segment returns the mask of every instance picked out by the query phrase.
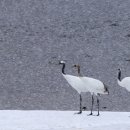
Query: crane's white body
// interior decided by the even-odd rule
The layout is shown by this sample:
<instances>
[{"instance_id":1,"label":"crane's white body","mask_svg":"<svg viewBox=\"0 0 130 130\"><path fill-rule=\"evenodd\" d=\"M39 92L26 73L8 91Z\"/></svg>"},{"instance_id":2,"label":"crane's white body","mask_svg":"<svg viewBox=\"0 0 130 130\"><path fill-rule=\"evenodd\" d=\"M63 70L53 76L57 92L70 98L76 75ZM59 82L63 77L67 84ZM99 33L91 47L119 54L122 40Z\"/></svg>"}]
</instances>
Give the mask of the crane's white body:
<instances>
[{"instance_id":1,"label":"crane's white body","mask_svg":"<svg viewBox=\"0 0 130 130\"><path fill-rule=\"evenodd\" d=\"M130 90L130 77L126 77L124 78L120 81L119 79L117 80L119 85L122 87L126 88L129 92Z\"/></svg>"},{"instance_id":2,"label":"crane's white body","mask_svg":"<svg viewBox=\"0 0 130 130\"><path fill-rule=\"evenodd\" d=\"M84 85L81 79L82 78L80 78L76 76L66 74L62 74L63 76L72 87L80 94L82 92L88 92L87 86Z\"/></svg>"},{"instance_id":3,"label":"crane's white body","mask_svg":"<svg viewBox=\"0 0 130 130\"><path fill-rule=\"evenodd\" d=\"M85 85L87 89L92 95L94 92L95 95L100 94L107 94L109 93L105 91L105 87L103 83L99 80L93 78L87 77L80 77L80 79L81 79L84 86L85 88Z\"/></svg>"},{"instance_id":4,"label":"crane's white body","mask_svg":"<svg viewBox=\"0 0 130 130\"><path fill-rule=\"evenodd\" d=\"M62 74L63 76L72 87L80 94L82 92L90 92L92 94L94 93L95 95L100 94L109 94L105 92L104 88L104 84L99 80L93 78L87 77L79 77L71 75L68 75Z\"/></svg>"}]
</instances>

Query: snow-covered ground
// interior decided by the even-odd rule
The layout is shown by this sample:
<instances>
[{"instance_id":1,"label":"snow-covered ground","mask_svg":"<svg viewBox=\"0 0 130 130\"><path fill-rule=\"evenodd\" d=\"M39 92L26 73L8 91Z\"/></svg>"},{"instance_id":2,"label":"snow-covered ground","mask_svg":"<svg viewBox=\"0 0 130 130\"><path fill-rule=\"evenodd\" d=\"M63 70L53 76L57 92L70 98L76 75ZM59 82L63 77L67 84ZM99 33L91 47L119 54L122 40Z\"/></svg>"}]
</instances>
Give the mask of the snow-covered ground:
<instances>
[{"instance_id":1,"label":"snow-covered ground","mask_svg":"<svg viewBox=\"0 0 130 130\"><path fill-rule=\"evenodd\" d=\"M83 112L83 114L81 115L73 114L76 112L72 111L28 111L6 110L1 110L0 113L0 130L130 130L130 112L101 112L101 114L99 117L95 116L88 116L86 115L90 112Z\"/></svg>"}]
</instances>

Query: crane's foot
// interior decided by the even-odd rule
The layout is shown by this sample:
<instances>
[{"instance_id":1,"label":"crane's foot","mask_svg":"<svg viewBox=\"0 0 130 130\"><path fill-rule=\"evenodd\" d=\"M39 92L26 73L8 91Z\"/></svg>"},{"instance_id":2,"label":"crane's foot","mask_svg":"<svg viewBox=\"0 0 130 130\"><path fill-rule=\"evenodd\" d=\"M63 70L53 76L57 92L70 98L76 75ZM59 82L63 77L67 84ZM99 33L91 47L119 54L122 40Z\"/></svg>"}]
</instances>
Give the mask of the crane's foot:
<instances>
[{"instance_id":1,"label":"crane's foot","mask_svg":"<svg viewBox=\"0 0 130 130\"><path fill-rule=\"evenodd\" d=\"M99 113L95 116L99 116L100 114Z\"/></svg>"},{"instance_id":2,"label":"crane's foot","mask_svg":"<svg viewBox=\"0 0 130 130\"><path fill-rule=\"evenodd\" d=\"M92 114L94 113L90 113L90 114L87 115L89 116L94 115Z\"/></svg>"},{"instance_id":3,"label":"crane's foot","mask_svg":"<svg viewBox=\"0 0 130 130\"><path fill-rule=\"evenodd\" d=\"M82 111L78 111L80 112L74 113L75 114L82 114Z\"/></svg>"}]
</instances>

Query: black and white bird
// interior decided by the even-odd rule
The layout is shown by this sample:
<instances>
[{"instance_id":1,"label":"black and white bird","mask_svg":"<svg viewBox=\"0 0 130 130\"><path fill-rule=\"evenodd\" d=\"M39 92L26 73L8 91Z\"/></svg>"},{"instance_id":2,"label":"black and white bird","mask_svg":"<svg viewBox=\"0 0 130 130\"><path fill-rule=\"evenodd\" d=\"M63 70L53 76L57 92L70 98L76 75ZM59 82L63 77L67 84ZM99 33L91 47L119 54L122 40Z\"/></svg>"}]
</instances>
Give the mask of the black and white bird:
<instances>
[{"instance_id":1,"label":"black and white bird","mask_svg":"<svg viewBox=\"0 0 130 130\"><path fill-rule=\"evenodd\" d=\"M126 88L128 92L129 91L130 93L130 77L126 77L122 79L121 76L121 69L118 69L118 77L117 81L119 85L120 86Z\"/></svg>"},{"instance_id":2,"label":"black and white bird","mask_svg":"<svg viewBox=\"0 0 130 130\"><path fill-rule=\"evenodd\" d=\"M83 77L85 76L82 77L80 73L80 66L79 65L75 65L73 66L78 68L78 73L83 84L86 89L91 93L92 97L92 101L91 113L88 115L93 115L93 112L92 111L93 111L94 97L92 96L96 95L97 98L98 112L97 116L99 116L99 102L98 95L103 94L109 94L108 88L104 83L99 80L89 77Z\"/></svg>"},{"instance_id":3,"label":"black and white bird","mask_svg":"<svg viewBox=\"0 0 130 130\"><path fill-rule=\"evenodd\" d=\"M66 74L65 71L65 64L66 66L65 61L59 61L59 64L62 65L62 74L63 76L72 87L73 88L79 93L80 97L80 109L78 113L76 114L81 114L82 112L82 99L81 92L86 92L86 89L82 83L82 82L79 77L71 75Z\"/></svg>"}]
</instances>

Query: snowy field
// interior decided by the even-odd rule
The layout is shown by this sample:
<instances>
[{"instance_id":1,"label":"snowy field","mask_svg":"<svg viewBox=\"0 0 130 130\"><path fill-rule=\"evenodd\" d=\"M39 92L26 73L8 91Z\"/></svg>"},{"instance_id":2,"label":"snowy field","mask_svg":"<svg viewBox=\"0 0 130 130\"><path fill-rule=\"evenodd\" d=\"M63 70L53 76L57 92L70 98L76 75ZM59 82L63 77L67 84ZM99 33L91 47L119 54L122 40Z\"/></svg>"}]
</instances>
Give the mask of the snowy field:
<instances>
[{"instance_id":1,"label":"snowy field","mask_svg":"<svg viewBox=\"0 0 130 130\"><path fill-rule=\"evenodd\" d=\"M6 110L1 110L0 113L0 130L130 130L130 112L101 112L101 114L99 117L95 116L88 116L86 115L90 112L83 112L83 114L81 115L74 114L74 111L28 111Z\"/></svg>"}]
</instances>

